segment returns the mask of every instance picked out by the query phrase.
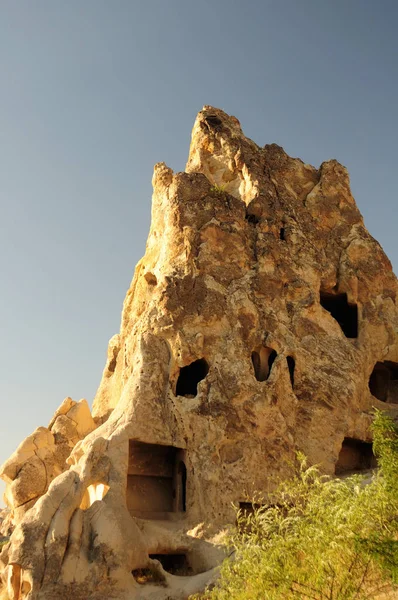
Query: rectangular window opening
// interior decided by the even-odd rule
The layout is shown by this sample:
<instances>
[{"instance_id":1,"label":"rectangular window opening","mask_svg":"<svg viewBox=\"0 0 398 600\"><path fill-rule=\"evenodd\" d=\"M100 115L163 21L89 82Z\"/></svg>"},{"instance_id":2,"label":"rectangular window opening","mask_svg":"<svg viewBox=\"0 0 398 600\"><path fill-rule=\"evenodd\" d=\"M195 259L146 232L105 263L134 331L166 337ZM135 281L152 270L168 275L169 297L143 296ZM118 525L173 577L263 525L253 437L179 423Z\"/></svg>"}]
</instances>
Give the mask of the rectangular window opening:
<instances>
[{"instance_id":1,"label":"rectangular window opening","mask_svg":"<svg viewBox=\"0 0 398 600\"><path fill-rule=\"evenodd\" d=\"M184 513L186 509L186 482L187 478L184 457L184 451L176 447L146 443L130 440L129 447L129 461L127 483L127 505L132 516L149 519L168 519L174 513Z\"/></svg>"}]
</instances>

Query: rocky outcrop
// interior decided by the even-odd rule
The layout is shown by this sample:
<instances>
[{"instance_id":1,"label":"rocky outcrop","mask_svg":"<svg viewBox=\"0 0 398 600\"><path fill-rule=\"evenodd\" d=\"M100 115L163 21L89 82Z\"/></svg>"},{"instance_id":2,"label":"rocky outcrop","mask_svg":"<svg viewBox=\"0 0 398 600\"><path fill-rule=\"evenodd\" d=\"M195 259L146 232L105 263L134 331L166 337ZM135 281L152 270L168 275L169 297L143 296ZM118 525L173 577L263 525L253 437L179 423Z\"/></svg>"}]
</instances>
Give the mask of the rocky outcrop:
<instances>
[{"instance_id":1,"label":"rocky outcrop","mask_svg":"<svg viewBox=\"0 0 398 600\"><path fill-rule=\"evenodd\" d=\"M154 166L152 220L145 256L138 264L124 303L120 331L110 342L107 361L93 407L96 429L80 432L66 461L69 467L34 492L35 503L22 517L1 556L10 599L187 598L212 580L223 554L218 544L219 532L235 520L233 504L248 503L255 492L265 495L280 478L289 475L297 448L330 474L370 468L373 463L369 428L373 405L397 414L398 342L397 280L380 245L368 234L350 191L347 170L334 160L317 169L289 156L275 143L261 148L245 137L237 119L208 106L196 118L186 172L175 173L162 163ZM12 470L15 459L8 479L19 482L18 468ZM64 420L59 424L67 441L69 434ZM36 448L29 459L36 465Z\"/></svg>"},{"instance_id":2,"label":"rocky outcrop","mask_svg":"<svg viewBox=\"0 0 398 600\"><path fill-rule=\"evenodd\" d=\"M12 526L10 510L6 508L0 510L0 545L4 544L4 542L8 539L12 532L13 527Z\"/></svg>"},{"instance_id":3,"label":"rocky outcrop","mask_svg":"<svg viewBox=\"0 0 398 600\"><path fill-rule=\"evenodd\" d=\"M51 482L68 467L66 460L77 442L94 430L96 426L85 399L77 403L70 398L66 398L54 415L48 427L39 427L23 441L14 453L0 469L0 475L7 484L5 496L5 501L10 510L6 520L8 526L14 526L22 519L24 515L47 490Z\"/></svg>"}]
</instances>

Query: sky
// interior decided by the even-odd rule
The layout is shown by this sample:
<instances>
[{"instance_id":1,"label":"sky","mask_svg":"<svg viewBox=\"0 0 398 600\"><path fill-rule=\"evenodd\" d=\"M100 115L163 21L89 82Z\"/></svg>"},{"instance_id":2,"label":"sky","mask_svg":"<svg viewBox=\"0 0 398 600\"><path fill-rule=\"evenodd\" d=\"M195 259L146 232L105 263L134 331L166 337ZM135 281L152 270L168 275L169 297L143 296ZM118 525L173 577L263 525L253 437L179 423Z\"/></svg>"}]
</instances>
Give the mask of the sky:
<instances>
[{"instance_id":1,"label":"sky","mask_svg":"<svg viewBox=\"0 0 398 600\"><path fill-rule=\"evenodd\" d=\"M194 118L204 104L210 104L238 117L245 133L260 145L276 142L290 154L316 166L334 157L348 168L355 197L370 232L382 245L397 272L398 265L396 173L397 169L397 128L398 3L393 0L226 0L1 0L0 7L0 229L0 258L2 289L0 296L0 463L7 459L21 441L38 426L46 425L65 396L92 401L104 367L108 339L119 330L122 303L138 260L143 255L150 221L152 171L154 163L162 161L177 171L184 170Z\"/></svg>"}]
</instances>

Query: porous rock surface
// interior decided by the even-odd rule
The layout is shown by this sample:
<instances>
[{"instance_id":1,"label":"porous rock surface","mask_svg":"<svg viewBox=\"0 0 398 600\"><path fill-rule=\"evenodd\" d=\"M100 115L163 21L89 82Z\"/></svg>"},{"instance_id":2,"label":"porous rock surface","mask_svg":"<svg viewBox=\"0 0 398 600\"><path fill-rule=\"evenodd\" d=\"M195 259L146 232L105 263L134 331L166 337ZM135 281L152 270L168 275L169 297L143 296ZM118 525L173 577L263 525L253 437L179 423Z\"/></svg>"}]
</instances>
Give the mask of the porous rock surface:
<instances>
[{"instance_id":1,"label":"porous rock surface","mask_svg":"<svg viewBox=\"0 0 398 600\"><path fill-rule=\"evenodd\" d=\"M186 172L175 173L161 162L154 167L152 221L145 256L138 264L123 306L120 333L110 340L106 365L93 407L93 419L86 414L81 428L76 405L60 408L48 429L40 428L26 440L1 470L7 485L6 500L13 513L15 529L0 558L10 600L186 598L213 580L223 553L218 544L218 533L235 520L233 504L245 503L257 492L266 494L281 477L288 476L297 448L327 473L363 466L362 450L371 440L369 430L373 405L397 413L398 339L397 282L383 249L368 233L352 196L346 169L333 159L317 169L289 156L275 143L262 148L244 136L237 119L207 105L196 117Z\"/></svg>"},{"instance_id":2,"label":"porous rock surface","mask_svg":"<svg viewBox=\"0 0 398 600\"><path fill-rule=\"evenodd\" d=\"M86 400L76 402L68 397L63 402L54 415L48 427L40 427L24 440L13 454L0 468L0 475L7 484L6 491L4 499L10 511L6 518L6 523L13 522L19 522L23 516L47 490L51 482L68 467L66 461L71 451L78 441L82 439L96 427Z\"/></svg>"}]
</instances>

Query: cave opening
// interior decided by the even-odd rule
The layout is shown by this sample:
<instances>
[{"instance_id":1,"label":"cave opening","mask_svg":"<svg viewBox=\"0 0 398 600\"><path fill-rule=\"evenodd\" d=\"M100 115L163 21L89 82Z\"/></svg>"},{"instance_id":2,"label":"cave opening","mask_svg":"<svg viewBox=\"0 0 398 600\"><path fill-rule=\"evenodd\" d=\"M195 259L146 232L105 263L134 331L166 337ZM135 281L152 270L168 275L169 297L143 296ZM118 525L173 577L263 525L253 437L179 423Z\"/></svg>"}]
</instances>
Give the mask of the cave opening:
<instances>
[{"instance_id":1,"label":"cave opening","mask_svg":"<svg viewBox=\"0 0 398 600\"><path fill-rule=\"evenodd\" d=\"M264 507L265 506L264 504L245 501L246 502L239 502L239 509L240 513L246 517L252 514L256 511Z\"/></svg>"},{"instance_id":2,"label":"cave opening","mask_svg":"<svg viewBox=\"0 0 398 600\"><path fill-rule=\"evenodd\" d=\"M377 466L376 458L373 453L372 443L352 438L345 438L342 444L338 459L335 466L335 474L339 475L369 470Z\"/></svg>"},{"instance_id":3,"label":"cave opening","mask_svg":"<svg viewBox=\"0 0 398 600\"><path fill-rule=\"evenodd\" d=\"M251 213L247 213L246 211L246 215L245 218L248 222L249 223L255 225L259 224L260 220L260 218L256 215Z\"/></svg>"},{"instance_id":4,"label":"cave opening","mask_svg":"<svg viewBox=\"0 0 398 600\"><path fill-rule=\"evenodd\" d=\"M383 362L377 362L371 374L369 381L369 388L372 395L381 401L394 404L398 404L398 363L390 361L385 361Z\"/></svg>"},{"instance_id":5,"label":"cave opening","mask_svg":"<svg viewBox=\"0 0 398 600\"><path fill-rule=\"evenodd\" d=\"M277 352L273 349L265 346L261 346L252 352L251 357L255 376L257 380L261 382L266 380L269 378L273 364L277 356Z\"/></svg>"},{"instance_id":6,"label":"cave opening","mask_svg":"<svg viewBox=\"0 0 398 600\"><path fill-rule=\"evenodd\" d=\"M222 124L222 122L220 118L219 118L215 115L207 115L204 120L207 124L208 126L216 128L220 127Z\"/></svg>"},{"instance_id":7,"label":"cave opening","mask_svg":"<svg viewBox=\"0 0 398 600\"><path fill-rule=\"evenodd\" d=\"M127 483L127 505L131 515L136 517L150 519L169 519L172 513L184 513L186 509L186 496L187 472L184 460L184 451L176 447L154 444L149 444L133 440L129 441L129 459Z\"/></svg>"},{"instance_id":8,"label":"cave opening","mask_svg":"<svg viewBox=\"0 0 398 600\"><path fill-rule=\"evenodd\" d=\"M157 283L157 279L156 275L151 272L148 272L144 274L144 277L147 282L149 286L156 286L158 282Z\"/></svg>"},{"instance_id":9,"label":"cave opening","mask_svg":"<svg viewBox=\"0 0 398 600\"><path fill-rule=\"evenodd\" d=\"M192 572L189 562L185 553L166 553L150 554L149 558L156 560L160 562L164 570L171 574L176 575L182 576L191 574Z\"/></svg>"},{"instance_id":10,"label":"cave opening","mask_svg":"<svg viewBox=\"0 0 398 600\"><path fill-rule=\"evenodd\" d=\"M286 228L282 227L280 229L280 236L279 234L280 240L285 241L285 229Z\"/></svg>"},{"instance_id":11,"label":"cave opening","mask_svg":"<svg viewBox=\"0 0 398 600\"><path fill-rule=\"evenodd\" d=\"M294 384L295 366L295 361L294 357L290 356L287 356L287 363L289 371L290 380L291 382L292 388L294 388Z\"/></svg>"},{"instance_id":12,"label":"cave opening","mask_svg":"<svg viewBox=\"0 0 398 600\"><path fill-rule=\"evenodd\" d=\"M199 382L205 378L209 370L208 362L203 358L201 358L180 369L176 387L176 395L178 396L193 397L197 395L197 387Z\"/></svg>"},{"instance_id":13,"label":"cave opening","mask_svg":"<svg viewBox=\"0 0 398 600\"><path fill-rule=\"evenodd\" d=\"M346 293L336 294L321 291L320 296L320 303L323 308L328 311L339 324L343 332L347 338L358 338L358 308L356 304L352 304L348 302L347 295Z\"/></svg>"}]
</instances>

